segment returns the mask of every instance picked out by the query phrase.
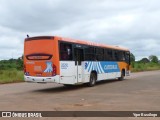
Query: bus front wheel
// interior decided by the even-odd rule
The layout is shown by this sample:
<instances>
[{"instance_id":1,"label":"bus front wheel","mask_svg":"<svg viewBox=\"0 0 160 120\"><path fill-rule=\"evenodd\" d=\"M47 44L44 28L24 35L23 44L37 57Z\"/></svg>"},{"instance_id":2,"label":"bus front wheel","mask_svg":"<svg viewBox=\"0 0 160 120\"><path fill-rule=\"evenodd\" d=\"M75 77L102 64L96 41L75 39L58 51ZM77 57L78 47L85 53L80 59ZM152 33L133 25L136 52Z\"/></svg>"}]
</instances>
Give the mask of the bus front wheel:
<instances>
[{"instance_id":1,"label":"bus front wheel","mask_svg":"<svg viewBox=\"0 0 160 120\"><path fill-rule=\"evenodd\" d=\"M90 80L88 84L89 87L93 87L96 83L96 78L97 78L95 73L91 73L90 78Z\"/></svg>"},{"instance_id":2,"label":"bus front wheel","mask_svg":"<svg viewBox=\"0 0 160 120\"><path fill-rule=\"evenodd\" d=\"M125 72L126 71L122 70L121 75L122 76L117 79L119 80L124 80L125 74Z\"/></svg>"}]
</instances>

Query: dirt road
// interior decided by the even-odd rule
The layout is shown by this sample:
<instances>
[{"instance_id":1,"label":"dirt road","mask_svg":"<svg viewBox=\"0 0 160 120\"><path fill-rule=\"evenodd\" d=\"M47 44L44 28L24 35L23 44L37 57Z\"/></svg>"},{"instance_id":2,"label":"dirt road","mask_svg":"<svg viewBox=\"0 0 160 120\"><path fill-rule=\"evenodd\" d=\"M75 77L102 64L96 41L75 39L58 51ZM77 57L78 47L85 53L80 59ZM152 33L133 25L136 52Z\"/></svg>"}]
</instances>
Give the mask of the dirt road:
<instances>
[{"instance_id":1,"label":"dirt road","mask_svg":"<svg viewBox=\"0 0 160 120\"><path fill-rule=\"evenodd\" d=\"M151 111L160 111L160 71L150 71L152 72L147 72L133 73L123 81L112 81L100 82L94 87L86 87L86 85L71 87L72 88L65 87L61 85L53 83L49 84L25 83L19 83L0 85L0 110L3 111L47 111L68 110L75 111L98 110L115 111L113 110L119 111L117 110L124 111L135 111L133 110L144 111L148 110Z\"/></svg>"}]
</instances>

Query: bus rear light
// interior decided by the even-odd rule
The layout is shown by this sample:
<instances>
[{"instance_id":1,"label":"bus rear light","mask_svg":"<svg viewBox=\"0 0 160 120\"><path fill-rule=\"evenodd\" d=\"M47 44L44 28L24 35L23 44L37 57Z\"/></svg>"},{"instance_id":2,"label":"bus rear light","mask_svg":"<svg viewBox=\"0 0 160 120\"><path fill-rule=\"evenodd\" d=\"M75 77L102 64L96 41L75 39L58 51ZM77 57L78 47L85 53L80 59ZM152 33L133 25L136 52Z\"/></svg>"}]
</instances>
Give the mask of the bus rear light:
<instances>
[{"instance_id":1,"label":"bus rear light","mask_svg":"<svg viewBox=\"0 0 160 120\"><path fill-rule=\"evenodd\" d=\"M29 72L27 72L25 64L23 68L24 74L24 75L29 76L30 75Z\"/></svg>"},{"instance_id":2,"label":"bus rear light","mask_svg":"<svg viewBox=\"0 0 160 120\"><path fill-rule=\"evenodd\" d=\"M56 74L56 66L55 65L51 66L53 67L52 76L55 76Z\"/></svg>"}]
</instances>

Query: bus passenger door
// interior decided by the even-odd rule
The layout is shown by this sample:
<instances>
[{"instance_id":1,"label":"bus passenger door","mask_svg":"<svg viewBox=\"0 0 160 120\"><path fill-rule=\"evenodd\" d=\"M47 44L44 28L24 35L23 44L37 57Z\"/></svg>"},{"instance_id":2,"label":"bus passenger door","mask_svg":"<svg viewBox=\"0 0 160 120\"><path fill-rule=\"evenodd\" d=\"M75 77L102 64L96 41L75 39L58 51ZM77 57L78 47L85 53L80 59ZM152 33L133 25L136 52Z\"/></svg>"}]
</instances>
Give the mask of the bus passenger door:
<instances>
[{"instance_id":1,"label":"bus passenger door","mask_svg":"<svg viewBox=\"0 0 160 120\"><path fill-rule=\"evenodd\" d=\"M75 68L76 72L75 70L77 81L78 82L82 82L83 77L82 76L82 70L83 72L82 67L82 61L84 60L83 49L79 49L75 48L74 52L75 56L74 54L75 58L75 64L76 70Z\"/></svg>"}]
</instances>

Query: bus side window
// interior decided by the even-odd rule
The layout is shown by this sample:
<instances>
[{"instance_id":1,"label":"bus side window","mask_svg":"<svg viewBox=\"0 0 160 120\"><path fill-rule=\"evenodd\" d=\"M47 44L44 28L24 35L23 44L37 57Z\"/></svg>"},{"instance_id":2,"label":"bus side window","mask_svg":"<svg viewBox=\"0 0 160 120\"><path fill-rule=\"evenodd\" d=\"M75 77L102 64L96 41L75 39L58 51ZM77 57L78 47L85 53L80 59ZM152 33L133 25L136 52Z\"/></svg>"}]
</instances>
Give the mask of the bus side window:
<instances>
[{"instance_id":1,"label":"bus side window","mask_svg":"<svg viewBox=\"0 0 160 120\"><path fill-rule=\"evenodd\" d=\"M108 50L109 60L113 60L113 51L112 50Z\"/></svg>"},{"instance_id":2,"label":"bus side window","mask_svg":"<svg viewBox=\"0 0 160 120\"><path fill-rule=\"evenodd\" d=\"M63 60L72 60L72 45L67 43L60 43L60 59Z\"/></svg>"},{"instance_id":3,"label":"bus side window","mask_svg":"<svg viewBox=\"0 0 160 120\"><path fill-rule=\"evenodd\" d=\"M113 57L112 50L108 49L105 49L104 54L104 59L105 61L109 61L113 60Z\"/></svg>"},{"instance_id":4,"label":"bus side window","mask_svg":"<svg viewBox=\"0 0 160 120\"><path fill-rule=\"evenodd\" d=\"M104 59L104 49L100 48L95 48L96 60L99 61L103 61Z\"/></svg>"},{"instance_id":5,"label":"bus side window","mask_svg":"<svg viewBox=\"0 0 160 120\"><path fill-rule=\"evenodd\" d=\"M114 51L114 59L115 61L119 61L118 55L118 51Z\"/></svg>"},{"instance_id":6,"label":"bus side window","mask_svg":"<svg viewBox=\"0 0 160 120\"><path fill-rule=\"evenodd\" d=\"M119 51L119 56L118 54L119 60L120 61L124 61L125 59L125 52L121 51Z\"/></svg>"},{"instance_id":7,"label":"bus side window","mask_svg":"<svg viewBox=\"0 0 160 120\"><path fill-rule=\"evenodd\" d=\"M123 58L122 58L124 62L125 60L125 52L123 52Z\"/></svg>"},{"instance_id":8,"label":"bus side window","mask_svg":"<svg viewBox=\"0 0 160 120\"><path fill-rule=\"evenodd\" d=\"M95 52L94 47L87 46L84 50L85 55L83 56L85 56L85 60L90 61L94 61L95 59Z\"/></svg>"}]
</instances>

